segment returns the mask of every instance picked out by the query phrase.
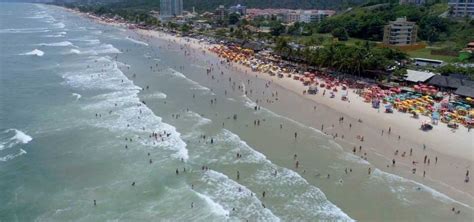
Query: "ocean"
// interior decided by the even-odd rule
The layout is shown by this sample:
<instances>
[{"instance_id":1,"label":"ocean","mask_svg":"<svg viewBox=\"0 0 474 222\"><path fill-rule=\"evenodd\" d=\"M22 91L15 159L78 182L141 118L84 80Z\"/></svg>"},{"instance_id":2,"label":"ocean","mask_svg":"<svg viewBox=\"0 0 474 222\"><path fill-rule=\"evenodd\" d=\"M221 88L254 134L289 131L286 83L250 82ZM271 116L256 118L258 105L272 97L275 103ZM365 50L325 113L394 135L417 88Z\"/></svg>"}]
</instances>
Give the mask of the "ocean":
<instances>
[{"instance_id":1,"label":"ocean","mask_svg":"<svg viewBox=\"0 0 474 222\"><path fill-rule=\"evenodd\" d=\"M250 77L219 64L219 59L195 50L188 57L180 46L161 39L145 39L130 30L101 24L54 6L35 4L0 3L0 221L260 221L459 221L472 220L473 208L424 185L373 167L371 175L366 174L369 163L343 150L332 138L309 126L284 114L288 109L254 108L257 102L243 92L254 88L253 94L264 93L271 94L277 88L267 87L265 81ZM293 94L283 95L280 89L280 97L292 98L289 107L304 106L305 101ZM451 207L461 209L462 213L454 216ZM353 172L344 173L346 168Z\"/></svg>"}]
</instances>

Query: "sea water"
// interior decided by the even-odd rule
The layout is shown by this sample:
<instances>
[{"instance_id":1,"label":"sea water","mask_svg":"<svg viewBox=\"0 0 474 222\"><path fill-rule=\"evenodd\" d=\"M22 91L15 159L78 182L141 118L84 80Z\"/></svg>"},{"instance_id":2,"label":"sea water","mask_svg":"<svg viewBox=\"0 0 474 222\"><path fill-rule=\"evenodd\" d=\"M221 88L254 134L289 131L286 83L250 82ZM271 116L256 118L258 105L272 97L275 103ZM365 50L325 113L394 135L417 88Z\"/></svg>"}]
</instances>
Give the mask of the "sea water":
<instances>
[{"instance_id":1,"label":"sea water","mask_svg":"<svg viewBox=\"0 0 474 222\"><path fill-rule=\"evenodd\" d=\"M393 220L462 221L472 218L472 207L460 202L419 183L374 168L372 175L367 175L368 162L343 151L337 143L313 128L266 108L254 110L255 102L238 90L232 90L232 81L243 87L247 84L245 75L216 67L218 60L211 57L187 57L178 45L162 40L148 40L124 29L99 24L56 7L34 4L8 4L0 4L0 79L0 221L97 221L114 220L137 221L312 221ZM295 153L310 161L303 161L301 169L295 169L293 157ZM211 80L205 70L212 65L216 79ZM254 79L252 84L264 90L266 82ZM462 210L462 214L454 215L450 210L452 206ZM354 172L348 175L344 174L344 168L351 168ZM254 126L253 120L261 120L261 126ZM154 137L151 133L159 133L162 137ZM295 96L292 101L303 103ZM297 141L292 135L298 131Z\"/></svg>"}]
</instances>

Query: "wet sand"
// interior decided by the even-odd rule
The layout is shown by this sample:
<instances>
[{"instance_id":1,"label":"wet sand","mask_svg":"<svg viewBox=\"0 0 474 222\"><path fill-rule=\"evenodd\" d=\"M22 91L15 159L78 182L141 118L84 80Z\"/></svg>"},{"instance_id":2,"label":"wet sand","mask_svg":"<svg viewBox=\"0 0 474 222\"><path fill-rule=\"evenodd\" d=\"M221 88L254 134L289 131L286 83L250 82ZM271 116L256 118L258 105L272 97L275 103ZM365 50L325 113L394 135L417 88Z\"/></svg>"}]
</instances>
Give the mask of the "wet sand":
<instances>
[{"instance_id":1,"label":"wet sand","mask_svg":"<svg viewBox=\"0 0 474 222\"><path fill-rule=\"evenodd\" d=\"M442 123L430 132L423 132L417 128L426 117L422 117L417 120L411 118L409 114L399 113L387 114L372 108L350 90L349 97L350 102L340 101L340 94L330 100L328 93L323 97L322 90L316 95L303 95L302 91L306 89L300 82L285 78L280 79L267 74L252 72L249 68L236 64L225 64L223 70L227 69L240 72L244 77L251 81L246 84L242 81L245 89L254 91L247 96L254 101L260 101L259 105L320 131L332 138L348 153L352 153L355 146L355 155L370 162L372 169L379 168L383 170L426 185L470 206L474 206L474 187L469 183L464 183L464 177L466 170L470 170L474 159L472 135L463 128L454 133ZM136 32L146 40L151 37L166 40L173 44L180 44L191 53L191 57L204 57L203 60L218 60L217 56L209 51L203 56L202 51L207 50L211 45L193 39L176 37L165 33L137 29ZM315 150L300 150L298 154L301 161L305 165L300 169L311 168L311 157L315 155ZM255 78L267 81L266 86L252 84ZM292 100L295 96L306 99L304 103L294 104ZM278 100L270 95L272 91L278 92ZM423 163L425 155L430 161L430 165ZM411 174L413 167L417 169L415 174ZM364 136L364 141L359 140L358 136ZM293 165L292 161L288 161L287 166ZM113 23L112 25L124 27L120 24ZM344 116L344 122L337 121ZM397 163L392 167L392 159ZM268 95L258 94L263 91ZM280 157L285 160L292 158ZM391 133L387 134L390 126ZM410 147L413 153L410 156ZM399 154L394 155L397 149ZM435 163L436 156L439 160ZM407 153L401 157L403 152ZM305 178L309 176L302 174Z\"/></svg>"},{"instance_id":2,"label":"wet sand","mask_svg":"<svg viewBox=\"0 0 474 222\"><path fill-rule=\"evenodd\" d=\"M464 182L466 170L470 169L474 159L473 136L463 127L453 133L445 124L440 124L429 132L424 132L418 129L422 122L428 119L423 116L418 119L412 119L409 114L399 113L387 114L372 108L350 89L349 96L350 102L340 100L340 90L334 99L329 98L329 92L323 97L322 90L316 95L303 95L302 93L306 88L301 82L286 78L279 78L262 73L253 72L247 67L237 64L229 64L227 68L247 74L249 80L256 78L268 81L269 90L279 91L278 101L271 97L270 93L257 95L257 91L265 86L259 86L245 85L247 91L254 90L252 94L248 93L248 97L255 101L261 101L258 105L274 110L283 115L319 130L332 137L348 152L352 153L354 147L356 147L356 155L366 159L378 168L427 185L457 200L473 205L474 186ZM177 37L161 32L142 30L136 31L146 38L153 37L163 39L198 51L194 52L202 56L202 50L207 50L211 45L193 39ZM292 94L306 98L308 102L298 107L288 106L289 102L284 94ZM218 57L214 54L207 51L205 56ZM359 140L358 136L364 136L364 141ZM343 123L337 120L344 116ZM424 162L425 155L430 164ZM416 174L412 173L412 168L416 168ZM392 159L397 163L392 167ZM323 124L325 129L320 130ZM361 145L363 150L358 151ZM398 155L394 154L398 149ZM402 157L403 152L407 153ZM391 127L390 135L388 132ZM361 119L362 123L357 121Z\"/></svg>"}]
</instances>

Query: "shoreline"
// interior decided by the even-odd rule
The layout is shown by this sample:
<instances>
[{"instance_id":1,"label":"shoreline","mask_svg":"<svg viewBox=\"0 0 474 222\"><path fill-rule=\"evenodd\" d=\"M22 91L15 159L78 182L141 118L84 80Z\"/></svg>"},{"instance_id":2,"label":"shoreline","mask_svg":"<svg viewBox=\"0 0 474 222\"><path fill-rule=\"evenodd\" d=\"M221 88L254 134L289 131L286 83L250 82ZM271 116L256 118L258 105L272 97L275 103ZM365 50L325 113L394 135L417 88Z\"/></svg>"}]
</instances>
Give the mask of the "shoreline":
<instances>
[{"instance_id":1,"label":"shoreline","mask_svg":"<svg viewBox=\"0 0 474 222\"><path fill-rule=\"evenodd\" d=\"M394 142L398 134L396 128L405 131L406 126L394 127L399 125L393 118L387 120L395 122L392 126L392 135L381 139L376 136L380 132L376 129L383 129L378 121L386 115L392 115L399 118L410 121L409 115L395 112L394 114L377 113L375 109L370 114L370 106L366 104L359 98L354 98L356 94L350 92L351 104L337 104L343 101L335 99L330 99L329 96L324 97L320 95L303 95L302 91L306 89L300 82L285 78L281 79L262 73L250 71L250 68L232 62L231 67L249 77L254 78L257 74L257 78L269 81L284 90L302 97L318 106L324 106L328 109L335 111L341 115L351 119L355 127L358 118L363 120L362 124L366 129L362 129L362 132L366 132L372 136L365 135L365 141L361 143L356 140L354 135L353 139L348 139L347 135L353 134L348 129L326 130L326 135L331 136L330 134L340 132L346 135L345 139L335 138L335 142L342 146L345 151L351 153L354 145L362 145L372 151L373 156L381 156L383 160L372 157L367 160L381 170L386 169L386 165L392 160L394 150L390 144ZM464 170L459 170L460 167L470 167L474 155L461 158L462 154L456 156L452 156L448 153L440 152L432 147L439 147L431 143L426 143L427 147L423 153L432 157L438 156L439 162L436 164L437 172L430 172L429 176L423 178L419 176L412 176L410 171L412 166L410 158L397 158L397 166L395 170L390 166L391 172L404 178L412 179L417 182L435 188L448 196L453 196L457 199L466 200L472 209L474 201L474 189L468 183L464 183L463 178ZM195 39L177 37L163 32L137 29L133 31L142 36L157 38L168 41L198 50L206 50L206 56L213 55L216 59L223 60L207 49L213 45L207 44L204 46ZM422 143L414 141L412 136L416 137L419 135L411 135L412 131L424 132L414 128L410 131L401 133L403 140L408 140L406 146L417 147L418 150L422 149ZM349 107L352 109L356 106L361 114L357 116L350 112ZM459 174L452 174L450 170L453 168L452 163L457 163L456 167ZM382 143L387 145L384 149L376 148L374 144ZM272 104L258 104L266 108L273 110ZM319 130L319 126L312 124L309 126L305 124L303 125ZM434 165L421 167L427 170L433 169ZM367 138L378 138L373 142L368 143ZM369 119L374 114L379 114L377 119ZM301 122L285 115L281 115L300 123ZM443 144L450 141L444 141L445 137L440 137ZM254 103L257 98L250 96L249 97ZM418 162L423 161L421 156L419 156ZM330 126L331 120L324 125ZM460 179L452 183L454 178ZM333 124L337 116L333 114L334 119ZM423 116L418 121L422 121ZM446 130L450 130L445 125ZM378 133L373 132L375 129ZM277 103L285 103L281 101ZM457 135L461 136L459 132Z\"/></svg>"},{"instance_id":2,"label":"shoreline","mask_svg":"<svg viewBox=\"0 0 474 222\"><path fill-rule=\"evenodd\" d=\"M439 125L430 132L426 133L418 130L414 121L406 114L396 112L392 114L379 113L361 100L358 96L351 92L349 96L351 103L343 102L337 98L333 99L319 95L302 95L302 91L306 89L300 82L285 78L281 79L257 72L253 72L247 67L234 63L229 66L250 77L257 75L259 79L265 80L285 91L302 97L320 107L324 107L332 113L333 121L327 120L322 123L327 126L334 122L337 115L346 117L346 124L349 120L355 125L353 130L336 125L335 129L323 130L327 135L338 133L346 135L345 139L335 138L335 141L343 147L344 151L351 153L353 146L363 145L364 150L370 150L368 161L379 169L384 170L394 156L394 150L401 146L400 151L407 151L408 147L416 148L415 155L420 155L416 158L404 158L396 157L398 167L389 167L390 172L407 179L411 179L426 186L433 188L453 199L468 203L472 208L474 188L463 181L463 175L466 169L470 169L474 159L474 152L469 150L473 148L468 132L463 133L459 132L447 138L446 133L452 134L447 126ZM156 31L136 29L130 31L137 33L138 35L156 38L199 50L206 50L206 56L214 56L219 60L223 60L208 50L211 45L204 46L195 39L183 38ZM411 175L410 169L412 165L411 160L416 159L420 164L423 154L432 157L438 156L440 162L430 166L422 165L421 169L428 170L428 177L422 178L419 170L416 175ZM112 23L101 20L97 17L66 9L74 13L83 15L102 24L126 28L126 24ZM393 128L392 136L380 137L380 131L389 126ZM357 134L363 134L366 139L363 143L355 139L354 133L357 130ZM258 104L272 110L275 105L269 104ZM397 143L396 138L400 134L402 138L403 144ZM427 145L426 151L420 151L423 143ZM248 97L254 101L261 98L250 96ZM357 124L355 119L362 119L363 123ZM313 123L309 126L319 129L318 125ZM357 125L361 125L360 129L355 129ZM382 143L383 147L375 148ZM425 141L419 141L421 137ZM389 123L383 125L384 121ZM451 146L456 148L451 150ZM294 118L281 115L288 118ZM294 121L301 122L298 119ZM280 101L277 103L285 103Z\"/></svg>"}]
</instances>

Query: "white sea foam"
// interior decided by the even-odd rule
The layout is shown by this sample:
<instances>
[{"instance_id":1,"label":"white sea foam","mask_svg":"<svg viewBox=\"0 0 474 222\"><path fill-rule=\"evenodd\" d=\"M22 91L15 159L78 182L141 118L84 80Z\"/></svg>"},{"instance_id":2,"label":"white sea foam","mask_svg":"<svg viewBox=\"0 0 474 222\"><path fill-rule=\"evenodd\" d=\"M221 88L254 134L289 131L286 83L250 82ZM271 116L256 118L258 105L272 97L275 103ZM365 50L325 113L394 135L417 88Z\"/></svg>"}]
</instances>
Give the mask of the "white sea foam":
<instances>
[{"instance_id":1,"label":"white sea foam","mask_svg":"<svg viewBox=\"0 0 474 222\"><path fill-rule=\"evenodd\" d=\"M0 33L18 34L35 33L42 33L49 32L51 31L45 28L20 28L18 29L0 29Z\"/></svg>"},{"instance_id":2,"label":"white sea foam","mask_svg":"<svg viewBox=\"0 0 474 222\"><path fill-rule=\"evenodd\" d=\"M9 154L5 156L1 157L0 156L0 161L5 162L13 159L19 156L23 155L27 153L25 150L22 149L21 148L17 154Z\"/></svg>"},{"instance_id":3,"label":"white sea foam","mask_svg":"<svg viewBox=\"0 0 474 222\"><path fill-rule=\"evenodd\" d=\"M66 37L64 36L68 33L64 31L60 31L62 32L58 32L54 34L43 35L43 37L55 38Z\"/></svg>"},{"instance_id":4,"label":"white sea foam","mask_svg":"<svg viewBox=\"0 0 474 222\"><path fill-rule=\"evenodd\" d=\"M197 113L192 111L187 111L185 114L184 118L191 118L198 121L197 122L194 126L195 127L203 126L204 125L208 124L212 122L213 121L209 119L204 117Z\"/></svg>"},{"instance_id":5,"label":"white sea foam","mask_svg":"<svg viewBox=\"0 0 474 222\"><path fill-rule=\"evenodd\" d=\"M286 218L282 220L307 220L310 218L316 218L323 220L352 221L352 219L336 206L328 200L323 192L318 188L313 186L297 173L289 169L280 167L274 164L261 153L251 147L237 135L226 129L224 129L214 137L215 144L219 144L219 149L207 149L207 145L203 144L204 149L199 149L196 159L201 157L206 159L207 164L235 166L237 164L249 164L258 165L254 167L257 171L253 173L247 172L244 180L254 184L258 187L266 187L267 190L277 196L287 204L279 205L272 205L274 212L281 211L290 211L302 216L295 218ZM236 153L240 153L242 158L235 158ZM272 174L275 170L279 171L277 175ZM292 186L295 189L287 189ZM221 193L219 196L225 195Z\"/></svg>"},{"instance_id":6,"label":"white sea foam","mask_svg":"<svg viewBox=\"0 0 474 222\"><path fill-rule=\"evenodd\" d=\"M71 54L81 54L81 51L77 49L72 49L68 52Z\"/></svg>"},{"instance_id":7,"label":"white sea foam","mask_svg":"<svg viewBox=\"0 0 474 222\"><path fill-rule=\"evenodd\" d=\"M213 170L209 170L204 173L201 182L206 185L204 188L199 191L203 193L204 198L208 198L214 203L220 206L215 208L222 215L227 215L232 216L232 214L237 213L237 218L250 219L257 221L280 221L280 219L271 212L268 208L264 208L261 201L254 195L250 195L252 191L223 174ZM229 211L233 208L237 210L234 212ZM212 204L207 204L212 206L216 206Z\"/></svg>"},{"instance_id":8,"label":"white sea foam","mask_svg":"<svg viewBox=\"0 0 474 222\"><path fill-rule=\"evenodd\" d=\"M135 39L128 37L126 37L126 39L131 41L137 44L141 45L148 46L149 44Z\"/></svg>"},{"instance_id":9,"label":"white sea foam","mask_svg":"<svg viewBox=\"0 0 474 222\"><path fill-rule=\"evenodd\" d=\"M61 22L58 23L56 23L52 25L56 28L61 28L59 29L65 28L65 24Z\"/></svg>"},{"instance_id":10,"label":"white sea foam","mask_svg":"<svg viewBox=\"0 0 474 222\"><path fill-rule=\"evenodd\" d=\"M346 152L342 152L341 155L341 159L352 162L365 165L369 165L370 163L362 158L351 153Z\"/></svg>"},{"instance_id":11,"label":"white sea foam","mask_svg":"<svg viewBox=\"0 0 474 222\"><path fill-rule=\"evenodd\" d=\"M91 45L96 45L100 44L100 40L98 39L91 39L94 37L90 36L84 36L82 37L81 37L70 39L72 41L82 42L86 42L86 44Z\"/></svg>"},{"instance_id":12,"label":"white sea foam","mask_svg":"<svg viewBox=\"0 0 474 222\"><path fill-rule=\"evenodd\" d=\"M92 34L99 35L103 33L101 30L95 30L91 31Z\"/></svg>"},{"instance_id":13,"label":"white sea foam","mask_svg":"<svg viewBox=\"0 0 474 222\"><path fill-rule=\"evenodd\" d=\"M11 148L18 144L26 144L30 142L33 138L22 131L17 129L6 129L8 130L4 130L1 134L0 141L0 150ZM12 135L10 134L15 133Z\"/></svg>"},{"instance_id":14,"label":"white sea foam","mask_svg":"<svg viewBox=\"0 0 474 222\"><path fill-rule=\"evenodd\" d=\"M229 215L229 211L224 209L222 206L215 202L209 197L205 195L201 194L197 192L195 192L196 194L197 195L207 203L210 208L210 210L214 213L219 216L223 216L228 217Z\"/></svg>"},{"instance_id":15,"label":"white sea foam","mask_svg":"<svg viewBox=\"0 0 474 222\"><path fill-rule=\"evenodd\" d=\"M206 87L201 85L197 82L187 77L182 73L175 70L171 68L168 69L170 70L172 75L180 78L184 79L193 85L190 89L197 90L211 91L210 89ZM211 92L212 95L216 95L215 94Z\"/></svg>"},{"instance_id":16,"label":"white sea foam","mask_svg":"<svg viewBox=\"0 0 474 222\"><path fill-rule=\"evenodd\" d=\"M167 97L168 96L164 93L160 92L155 92L155 93L143 95L142 98L145 99L166 99Z\"/></svg>"},{"instance_id":17,"label":"white sea foam","mask_svg":"<svg viewBox=\"0 0 474 222\"><path fill-rule=\"evenodd\" d=\"M44 52L38 49L35 49L32 51L20 54L21 55L32 55L41 57L42 56L45 54Z\"/></svg>"},{"instance_id":18,"label":"white sea foam","mask_svg":"<svg viewBox=\"0 0 474 222\"><path fill-rule=\"evenodd\" d=\"M119 65L117 66L124 67L130 68L132 66L128 64L127 64L117 61L115 62Z\"/></svg>"},{"instance_id":19,"label":"white sea foam","mask_svg":"<svg viewBox=\"0 0 474 222\"><path fill-rule=\"evenodd\" d=\"M85 70L65 73L63 76L66 84L76 88L100 90L109 90L112 92L101 94L90 99L92 103L84 107L85 110L90 110L95 113L99 113L113 110L113 113L103 117L100 121L92 120L91 124L95 126L108 129L112 131L127 132L132 132L144 135L137 141L144 145L160 147L165 150L173 151L172 156L177 158L186 160L189 158L185 143L181 140L180 135L173 126L162 122L162 119L154 114L148 107L142 104L138 96L141 88L137 86L122 73L118 67L118 64L107 57L92 57L92 61L87 61L86 64L91 64L91 67ZM156 143L147 136L152 132L162 133L164 131L172 134L163 141Z\"/></svg>"},{"instance_id":20,"label":"white sea foam","mask_svg":"<svg viewBox=\"0 0 474 222\"><path fill-rule=\"evenodd\" d=\"M57 34L53 34L49 35L44 35L44 37L55 38L65 37L63 36L65 35Z\"/></svg>"},{"instance_id":21,"label":"white sea foam","mask_svg":"<svg viewBox=\"0 0 474 222\"><path fill-rule=\"evenodd\" d=\"M402 194L405 192L398 192L402 190L407 190L403 187L409 184L415 185L411 187L413 190L418 189L421 191L427 192L431 194L433 198L437 199L445 203L451 204L456 203L471 209L474 209L473 207L469 205L453 199L445 194L438 191L430 187L420 183L413 180L410 180L400 176L388 173L378 169L375 169L372 174L372 178L378 179L382 179L388 182L390 187L391 191L398 194ZM408 198L399 195L399 199L406 199Z\"/></svg>"},{"instance_id":22,"label":"white sea foam","mask_svg":"<svg viewBox=\"0 0 474 222\"><path fill-rule=\"evenodd\" d=\"M61 41L63 42L49 43L43 43L37 44L43 46L59 47L64 47L68 46L77 47L70 42L68 41Z\"/></svg>"},{"instance_id":23,"label":"white sea foam","mask_svg":"<svg viewBox=\"0 0 474 222\"><path fill-rule=\"evenodd\" d=\"M119 49L115 48L112 44L101 44L101 45L92 49L92 51L87 51L89 52L93 52L91 53L95 55L100 54L113 54L122 53Z\"/></svg>"},{"instance_id":24,"label":"white sea foam","mask_svg":"<svg viewBox=\"0 0 474 222\"><path fill-rule=\"evenodd\" d=\"M72 93L72 96L76 97L76 101L80 99L82 96L80 94L76 93Z\"/></svg>"}]
</instances>

